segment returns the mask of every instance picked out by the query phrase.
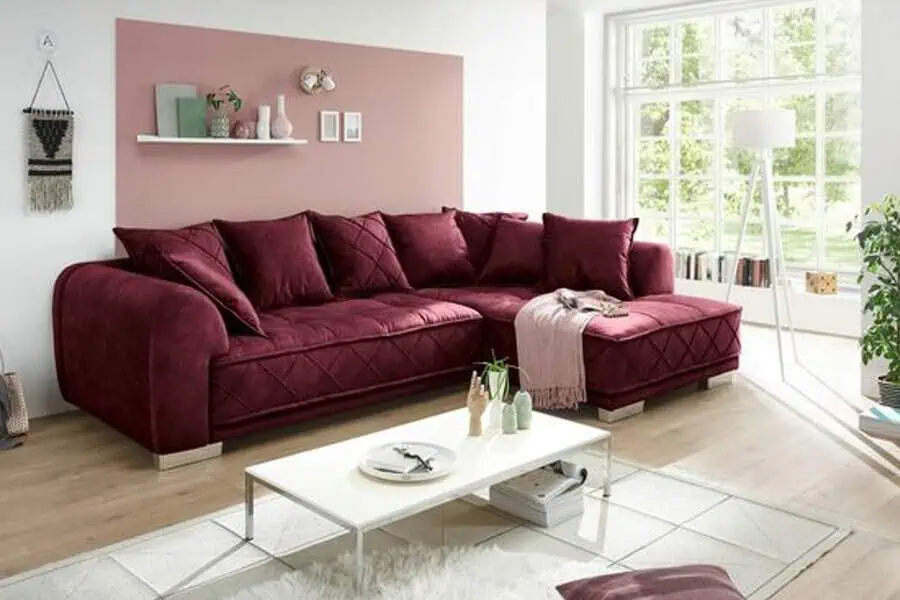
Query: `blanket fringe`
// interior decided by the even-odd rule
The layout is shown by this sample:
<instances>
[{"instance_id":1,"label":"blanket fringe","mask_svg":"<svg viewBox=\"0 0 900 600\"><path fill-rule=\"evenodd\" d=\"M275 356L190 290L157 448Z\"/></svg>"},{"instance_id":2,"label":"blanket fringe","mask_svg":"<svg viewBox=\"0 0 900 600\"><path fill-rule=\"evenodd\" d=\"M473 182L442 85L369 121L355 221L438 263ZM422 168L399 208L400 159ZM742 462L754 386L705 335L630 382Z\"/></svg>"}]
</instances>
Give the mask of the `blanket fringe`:
<instances>
[{"instance_id":1,"label":"blanket fringe","mask_svg":"<svg viewBox=\"0 0 900 600\"><path fill-rule=\"evenodd\" d=\"M532 398L534 408L539 409L548 410L578 409L580 405L587 401L587 394L585 388L571 387L554 387L556 388L527 389Z\"/></svg>"}]
</instances>

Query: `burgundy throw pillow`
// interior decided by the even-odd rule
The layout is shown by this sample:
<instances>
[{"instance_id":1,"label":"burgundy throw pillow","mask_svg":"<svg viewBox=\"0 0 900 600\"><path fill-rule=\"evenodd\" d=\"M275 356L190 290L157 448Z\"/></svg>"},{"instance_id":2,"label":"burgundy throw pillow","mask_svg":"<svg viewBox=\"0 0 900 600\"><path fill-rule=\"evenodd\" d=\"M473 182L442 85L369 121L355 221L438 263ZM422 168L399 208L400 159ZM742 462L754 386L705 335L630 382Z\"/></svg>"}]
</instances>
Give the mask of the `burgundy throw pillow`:
<instances>
[{"instance_id":1,"label":"burgundy throw pillow","mask_svg":"<svg viewBox=\"0 0 900 600\"><path fill-rule=\"evenodd\" d=\"M212 223L209 222L173 230L159 230L115 227L113 231L122 243L137 270L142 273L194 287L208 296L219 308L229 325L237 324L239 328L264 336L257 313L249 299L235 282L227 260L222 239Z\"/></svg>"},{"instance_id":2,"label":"burgundy throw pillow","mask_svg":"<svg viewBox=\"0 0 900 600\"><path fill-rule=\"evenodd\" d=\"M504 217L499 220L493 238L491 254L480 276L479 283L492 284L505 284L536 285L540 281L542 273L542 251L543 227L541 223L523 221Z\"/></svg>"},{"instance_id":3,"label":"burgundy throw pillow","mask_svg":"<svg viewBox=\"0 0 900 600\"><path fill-rule=\"evenodd\" d=\"M392 239L396 248L400 262L410 284L416 288L474 283L475 279L475 271L468 257L467 244L456 222L454 211L447 212L398 215L383 215Z\"/></svg>"},{"instance_id":4,"label":"burgundy throw pillow","mask_svg":"<svg viewBox=\"0 0 900 600\"><path fill-rule=\"evenodd\" d=\"M215 224L224 238L228 252L234 264L237 279L257 309L266 310L288 306L318 304L328 301L333 297L319 262L308 217L304 213L282 219L240 222L233 222L216 220Z\"/></svg>"},{"instance_id":5,"label":"burgundy throw pillow","mask_svg":"<svg viewBox=\"0 0 900 600\"><path fill-rule=\"evenodd\" d=\"M638 218L623 220L596 220L572 219L548 213L543 214L544 229L543 252L543 285L546 289L569 288L577 290L598 289L622 300L633 299L628 277L630 251L634 234L638 224Z\"/></svg>"},{"instance_id":6,"label":"burgundy throw pillow","mask_svg":"<svg viewBox=\"0 0 900 600\"><path fill-rule=\"evenodd\" d=\"M557 586L557 590L564 600L744 600L744 596L738 591L728 574L721 567L710 565L688 565L677 567L640 570L613 574L573 581Z\"/></svg>"},{"instance_id":7,"label":"burgundy throw pillow","mask_svg":"<svg viewBox=\"0 0 900 600\"><path fill-rule=\"evenodd\" d=\"M312 214L313 227L327 257L329 270L333 278L332 282L338 294L345 296L356 296L388 291L408 291L410 287L399 261L381 213L373 212L353 218Z\"/></svg>"},{"instance_id":8,"label":"burgundy throw pillow","mask_svg":"<svg viewBox=\"0 0 900 600\"><path fill-rule=\"evenodd\" d=\"M492 241L496 226L502 216L524 221L528 218L527 213L508 213L498 212L478 213L463 211L448 207L442 207L443 212L455 212L456 221L466 241L470 261L477 273L481 272L491 253Z\"/></svg>"}]
</instances>

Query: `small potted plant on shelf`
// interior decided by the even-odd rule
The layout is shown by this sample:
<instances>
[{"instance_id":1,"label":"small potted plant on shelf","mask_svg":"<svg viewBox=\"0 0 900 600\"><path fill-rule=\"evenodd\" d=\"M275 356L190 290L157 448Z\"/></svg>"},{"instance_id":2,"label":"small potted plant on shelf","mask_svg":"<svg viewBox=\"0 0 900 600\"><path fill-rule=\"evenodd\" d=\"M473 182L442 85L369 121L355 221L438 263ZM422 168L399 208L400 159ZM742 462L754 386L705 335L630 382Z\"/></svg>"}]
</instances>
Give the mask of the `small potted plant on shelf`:
<instances>
[{"instance_id":1,"label":"small potted plant on shelf","mask_svg":"<svg viewBox=\"0 0 900 600\"><path fill-rule=\"evenodd\" d=\"M862 359L865 365L877 357L887 361L887 372L878 378L879 390L882 403L891 406L900 406L900 197L889 193L881 201L866 208L863 214L867 217L856 236L862 251L862 270L857 281L872 280L862 312L872 318L861 339Z\"/></svg>"},{"instance_id":2,"label":"small potted plant on shelf","mask_svg":"<svg viewBox=\"0 0 900 600\"><path fill-rule=\"evenodd\" d=\"M230 122L225 108L230 104L234 111L237 112L242 108L243 101L234 89L229 85L224 85L217 90L206 94L206 104L213 112L210 123L210 133L211 137L220 138L225 138L229 137L230 131Z\"/></svg>"}]
</instances>

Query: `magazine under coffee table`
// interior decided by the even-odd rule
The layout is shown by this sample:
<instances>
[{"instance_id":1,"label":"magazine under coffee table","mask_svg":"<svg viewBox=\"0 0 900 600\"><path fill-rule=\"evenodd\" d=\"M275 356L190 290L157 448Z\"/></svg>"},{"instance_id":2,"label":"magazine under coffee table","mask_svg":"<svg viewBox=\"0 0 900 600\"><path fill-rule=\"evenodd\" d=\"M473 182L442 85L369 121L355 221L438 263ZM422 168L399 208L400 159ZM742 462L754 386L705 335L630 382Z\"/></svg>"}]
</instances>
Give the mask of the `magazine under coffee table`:
<instances>
[{"instance_id":1,"label":"magazine under coffee table","mask_svg":"<svg viewBox=\"0 0 900 600\"><path fill-rule=\"evenodd\" d=\"M352 439L251 466L245 469L245 539L252 540L254 533L254 484L260 484L327 519L348 529L356 534L356 583L362 586L365 533L430 509L553 462L594 444L605 443L606 449L604 496L610 495L611 432L541 413L535 412L531 428L510 436L491 431L480 437L467 437L468 411L463 408ZM392 483L367 477L358 468L360 458L373 446L402 440L422 440L448 447L457 452L458 459L453 472L441 479L418 483Z\"/></svg>"}]
</instances>

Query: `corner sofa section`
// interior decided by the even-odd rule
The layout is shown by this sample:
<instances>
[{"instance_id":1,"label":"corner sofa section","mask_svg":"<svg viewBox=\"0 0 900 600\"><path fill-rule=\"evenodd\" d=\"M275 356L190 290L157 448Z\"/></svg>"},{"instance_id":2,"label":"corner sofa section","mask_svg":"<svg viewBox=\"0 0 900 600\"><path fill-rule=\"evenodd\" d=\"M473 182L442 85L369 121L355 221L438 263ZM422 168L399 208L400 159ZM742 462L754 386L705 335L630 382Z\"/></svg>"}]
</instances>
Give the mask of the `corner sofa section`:
<instances>
[{"instance_id":1,"label":"corner sofa section","mask_svg":"<svg viewBox=\"0 0 900 600\"><path fill-rule=\"evenodd\" d=\"M541 292L533 286L482 286L429 288L330 301L319 305L282 308L259 313L265 336L229 334L220 311L207 296L187 286L132 272L128 260L76 264L65 269L55 285L53 308L55 352L59 384L66 400L94 415L163 458L204 449L210 455L220 452L223 440L445 385L465 382L474 362L485 358L492 351L515 358L516 351L513 318L522 305ZM584 345L589 400L603 419L638 412L647 398L738 368L740 307L706 299L675 295L671 251L665 246L635 241L630 252L629 279L637 297L626 303L630 315L618 319L596 317L585 332Z\"/></svg>"}]
</instances>

